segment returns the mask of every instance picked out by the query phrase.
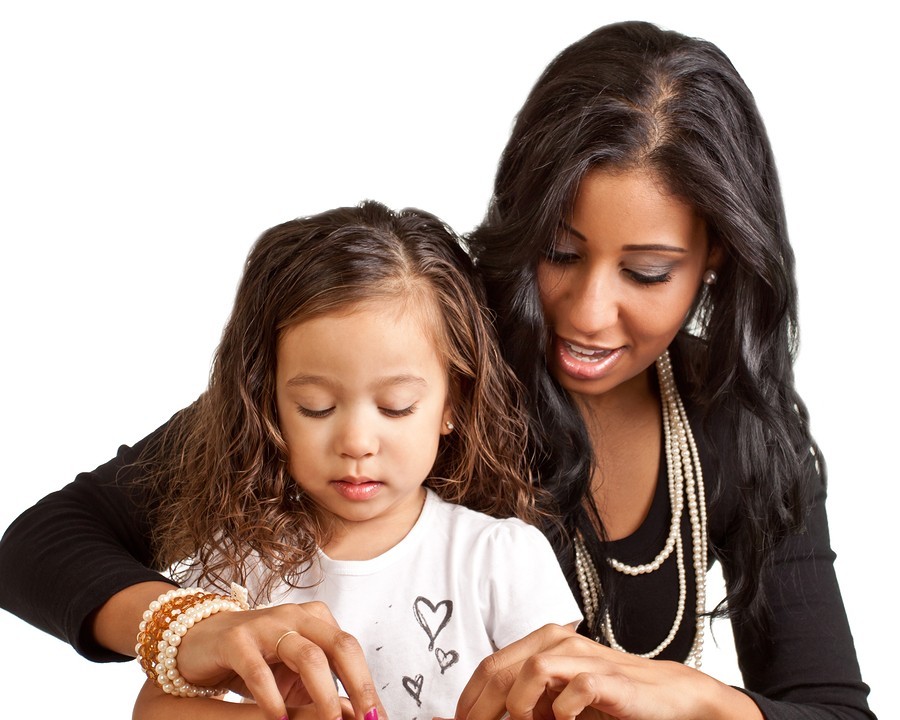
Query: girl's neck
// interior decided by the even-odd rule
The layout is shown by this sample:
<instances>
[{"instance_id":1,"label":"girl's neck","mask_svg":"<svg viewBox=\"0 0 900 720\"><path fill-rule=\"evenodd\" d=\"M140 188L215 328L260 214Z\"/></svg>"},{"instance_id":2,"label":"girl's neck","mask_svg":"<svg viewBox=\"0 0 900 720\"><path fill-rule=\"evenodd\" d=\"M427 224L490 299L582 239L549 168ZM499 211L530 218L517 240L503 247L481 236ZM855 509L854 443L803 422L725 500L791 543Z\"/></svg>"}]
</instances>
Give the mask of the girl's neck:
<instances>
[{"instance_id":1,"label":"girl's neck","mask_svg":"<svg viewBox=\"0 0 900 720\"><path fill-rule=\"evenodd\" d=\"M413 528L418 520L426 498L426 488L422 487L416 514L386 512L370 519L359 521L351 521L334 516L329 539L321 549L330 559L344 561L359 561L370 560L383 554L401 542Z\"/></svg>"}]
</instances>

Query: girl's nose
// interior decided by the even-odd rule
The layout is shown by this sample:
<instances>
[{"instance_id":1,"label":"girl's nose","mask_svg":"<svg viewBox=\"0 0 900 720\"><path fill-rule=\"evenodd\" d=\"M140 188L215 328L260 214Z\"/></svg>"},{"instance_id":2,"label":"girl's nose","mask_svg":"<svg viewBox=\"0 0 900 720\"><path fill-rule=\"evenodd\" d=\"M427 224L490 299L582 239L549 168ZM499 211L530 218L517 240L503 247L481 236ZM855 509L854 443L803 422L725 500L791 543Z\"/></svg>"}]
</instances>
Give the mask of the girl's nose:
<instances>
[{"instance_id":1,"label":"girl's nose","mask_svg":"<svg viewBox=\"0 0 900 720\"><path fill-rule=\"evenodd\" d=\"M340 424L335 438L336 450L340 456L359 459L376 454L378 450L378 438L371 421L366 418L364 413L352 411L348 411Z\"/></svg>"},{"instance_id":2,"label":"girl's nose","mask_svg":"<svg viewBox=\"0 0 900 720\"><path fill-rule=\"evenodd\" d=\"M585 273L580 283L576 283L573 288L569 306L569 321L574 330L586 336L597 334L615 325L619 317L619 300L616 294L615 280L605 276L598 268Z\"/></svg>"}]
</instances>

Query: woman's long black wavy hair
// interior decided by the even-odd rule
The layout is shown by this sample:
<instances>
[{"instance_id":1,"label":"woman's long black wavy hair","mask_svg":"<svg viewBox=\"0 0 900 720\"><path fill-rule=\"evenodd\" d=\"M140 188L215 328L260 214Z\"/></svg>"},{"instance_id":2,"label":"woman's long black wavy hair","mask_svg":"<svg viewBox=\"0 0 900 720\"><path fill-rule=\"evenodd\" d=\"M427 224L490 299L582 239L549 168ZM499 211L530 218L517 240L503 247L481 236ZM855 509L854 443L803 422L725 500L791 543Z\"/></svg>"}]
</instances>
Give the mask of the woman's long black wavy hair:
<instances>
[{"instance_id":1,"label":"woman's long black wavy hair","mask_svg":"<svg viewBox=\"0 0 900 720\"><path fill-rule=\"evenodd\" d=\"M706 219L711 245L719 245L724 258L717 283L703 292L684 328L700 338L678 369L686 393L705 418L726 402L734 422L724 429L725 445L716 449L720 474L741 488L742 505L728 572L727 612L736 620L765 624L767 607L762 579L773 546L788 533L801 529L811 495L809 463L815 461L805 408L794 388L792 367L797 345L797 301L793 258L773 154L753 96L727 57L714 45L639 21L604 26L564 50L544 71L520 111L498 169L492 201L485 221L467 239L487 286L505 355L529 394L531 449L542 488L550 492L565 522L549 535L571 580L574 576L570 537L581 530L596 561L603 557L603 530L589 492L594 459L584 423L573 402L549 374L542 352L547 335L536 283L536 266L572 208L579 183L590 169L652 171L673 193L689 202Z\"/></svg>"}]
</instances>

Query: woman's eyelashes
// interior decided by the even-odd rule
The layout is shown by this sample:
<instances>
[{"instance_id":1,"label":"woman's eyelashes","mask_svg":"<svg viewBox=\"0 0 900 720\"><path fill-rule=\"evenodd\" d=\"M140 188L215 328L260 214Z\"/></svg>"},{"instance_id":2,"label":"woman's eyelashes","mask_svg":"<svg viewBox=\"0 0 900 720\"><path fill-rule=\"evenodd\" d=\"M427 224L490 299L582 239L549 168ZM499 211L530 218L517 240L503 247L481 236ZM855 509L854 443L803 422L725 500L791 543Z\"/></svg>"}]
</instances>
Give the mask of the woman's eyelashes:
<instances>
[{"instance_id":1,"label":"woman's eyelashes","mask_svg":"<svg viewBox=\"0 0 900 720\"><path fill-rule=\"evenodd\" d=\"M667 283L673 279L672 267L664 268L642 269L640 270L625 268L624 271L634 281L641 285L649 285Z\"/></svg>"},{"instance_id":2,"label":"woman's eyelashes","mask_svg":"<svg viewBox=\"0 0 900 720\"><path fill-rule=\"evenodd\" d=\"M544 258L547 262L560 265L571 264L578 261L581 257L576 253L568 250L560 249L554 246L549 246L544 253Z\"/></svg>"},{"instance_id":3,"label":"woman's eyelashes","mask_svg":"<svg viewBox=\"0 0 900 720\"><path fill-rule=\"evenodd\" d=\"M650 285L666 283L672 280L675 266L671 264L661 266L635 267L623 266L620 271L630 279L640 285ZM544 253L544 260L554 265L571 265L583 260L578 253L566 248L560 248L556 246L550 246Z\"/></svg>"},{"instance_id":4,"label":"woman's eyelashes","mask_svg":"<svg viewBox=\"0 0 900 720\"><path fill-rule=\"evenodd\" d=\"M417 408L417 402L408 406L400 408L378 406L379 412L389 418L399 418L408 416L414 413ZM319 410L306 407L298 403L297 408L298 412L305 417L316 419L329 417L336 409L335 406Z\"/></svg>"}]
</instances>

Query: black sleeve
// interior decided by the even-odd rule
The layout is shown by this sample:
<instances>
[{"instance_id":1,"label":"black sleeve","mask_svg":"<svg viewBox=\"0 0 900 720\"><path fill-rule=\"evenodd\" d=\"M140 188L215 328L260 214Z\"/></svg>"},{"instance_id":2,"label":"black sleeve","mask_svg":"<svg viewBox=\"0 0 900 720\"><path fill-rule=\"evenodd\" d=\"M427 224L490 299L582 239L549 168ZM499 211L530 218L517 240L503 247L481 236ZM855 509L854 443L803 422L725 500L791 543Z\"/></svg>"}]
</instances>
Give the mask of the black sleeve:
<instances>
[{"instance_id":1,"label":"black sleeve","mask_svg":"<svg viewBox=\"0 0 900 720\"><path fill-rule=\"evenodd\" d=\"M795 720L819 718L858 720L875 718L867 704L868 686L862 682L853 641L834 568L835 555L831 548L825 506L825 488L819 482L819 490L804 533L788 537L777 549L767 594L772 610L772 620L769 632L762 637L736 622L733 627L739 664L748 693L757 703L767 720Z\"/></svg>"},{"instance_id":2,"label":"black sleeve","mask_svg":"<svg viewBox=\"0 0 900 720\"><path fill-rule=\"evenodd\" d=\"M153 552L150 515L154 504L145 487L136 481L138 470L132 464L146 443L163 430L164 426L132 447L122 446L116 457L93 471L79 474L72 483L44 498L20 515L8 528L0 541L0 606L29 623L69 643L84 657L97 662L131 660L96 644L91 633L92 614L112 595L128 586L147 581L171 581L151 569Z\"/></svg>"}]
</instances>

